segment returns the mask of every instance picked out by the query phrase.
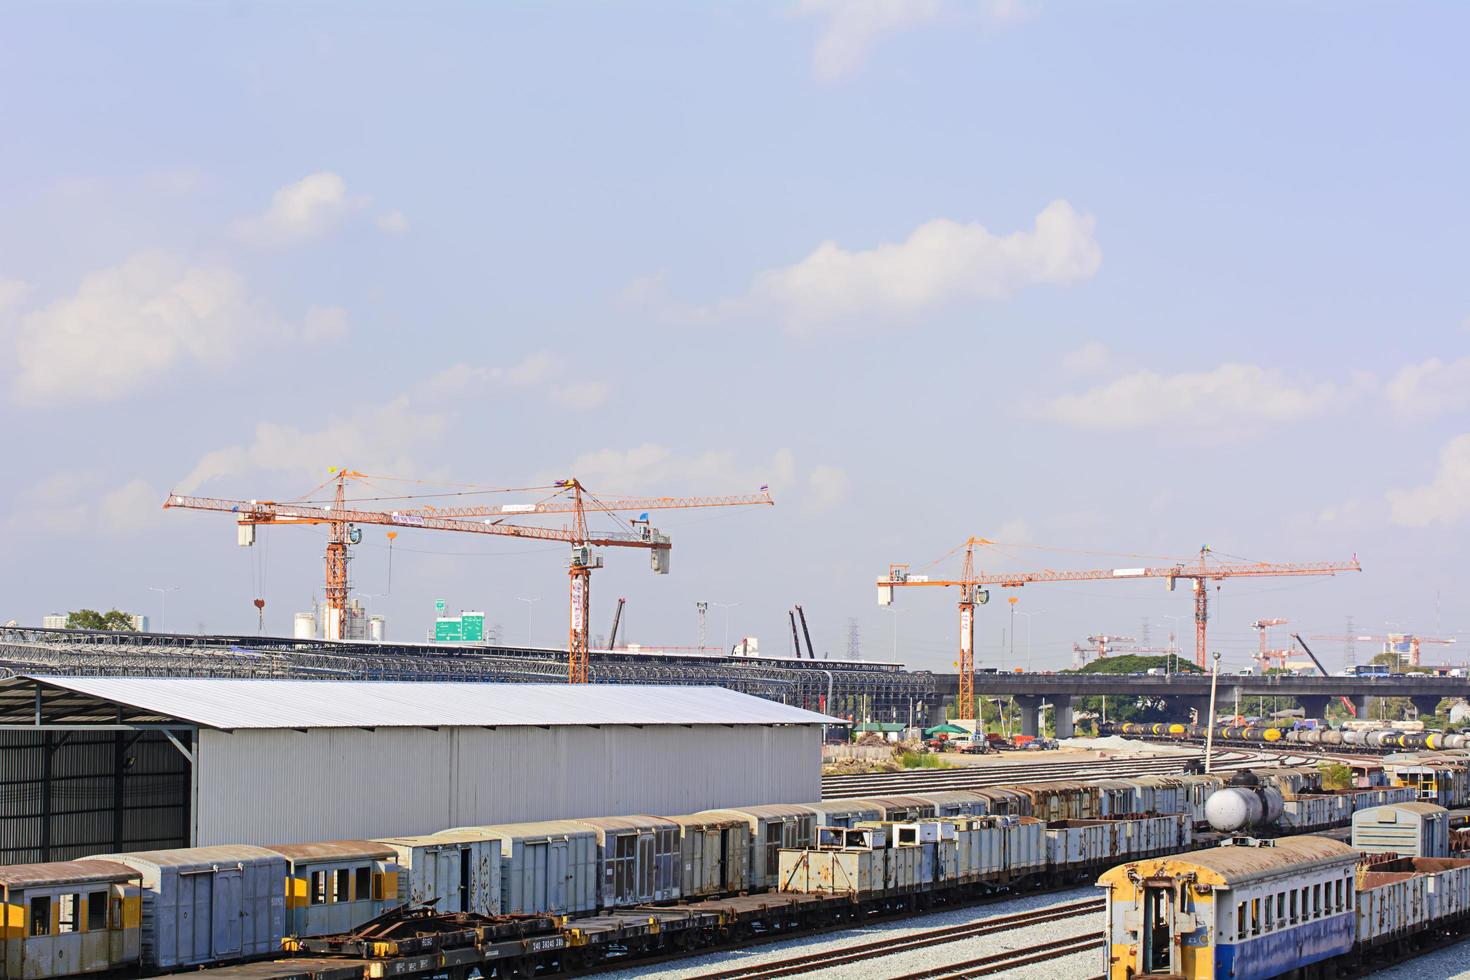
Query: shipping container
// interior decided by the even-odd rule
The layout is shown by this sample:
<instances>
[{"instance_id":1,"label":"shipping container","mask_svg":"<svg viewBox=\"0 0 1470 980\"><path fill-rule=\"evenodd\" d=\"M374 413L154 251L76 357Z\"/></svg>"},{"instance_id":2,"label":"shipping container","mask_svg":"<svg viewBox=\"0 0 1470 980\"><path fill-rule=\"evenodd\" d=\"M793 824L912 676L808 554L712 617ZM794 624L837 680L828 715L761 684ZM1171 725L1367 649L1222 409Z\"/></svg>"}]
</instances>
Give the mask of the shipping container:
<instances>
[{"instance_id":1,"label":"shipping container","mask_svg":"<svg viewBox=\"0 0 1470 980\"><path fill-rule=\"evenodd\" d=\"M217 846L94 856L96 860L116 861L140 872L142 893L141 938L142 961L148 969L167 970L220 961L238 960L279 953L285 933L285 888L288 861L280 854L260 847L244 845Z\"/></svg>"},{"instance_id":2,"label":"shipping container","mask_svg":"<svg viewBox=\"0 0 1470 980\"><path fill-rule=\"evenodd\" d=\"M780 849L785 848L805 848L813 845L815 838L816 815L806 806L791 804L768 804L718 810L702 811L694 816L735 816L746 821L751 831L751 855L748 864L748 877L751 890L775 889L780 871Z\"/></svg>"},{"instance_id":3,"label":"shipping container","mask_svg":"<svg viewBox=\"0 0 1470 980\"><path fill-rule=\"evenodd\" d=\"M112 861L84 860L0 866L0 908L6 915L0 922L0 976L38 980L137 968L141 950L141 874L135 869Z\"/></svg>"},{"instance_id":4,"label":"shipping container","mask_svg":"<svg viewBox=\"0 0 1470 980\"><path fill-rule=\"evenodd\" d=\"M273 845L267 848L283 855L288 863L287 902L287 934L299 937L310 937L345 933L399 903L400 874L408 870L397 861L397 852L388 845L362 839L306 844Z\"/></svg>"},{"instance_id":5,"label":"shipping container","mask_svg":"<svg viewBox=\"0 0 1470 980\"><path fill-rule=\"evenodd\" d=\"M472 912L484 915L497 915L500 909L501 847L499 841L479 832L474 828L458 828L432 835L388 838L375 841L393 849L397 864L406 869L407 888L400 879L399 892L401 899L418 905L434 901L440 912Z\"/></svg>"},{"instance_id":6,"label":"shipping container","mask_svg":"<svg viewBox=\"0 0 1470 980\"><path fill-rule=\"evenodd\" d=\"M463 828L449 832L498 843L500 873L496 884L500 914L545 914L574 915L594 912L598 909L599 879L596 833L590 827L570 821L541 821Z\"/></svg>"},{"instance_id":7,"label":"shipping container","mask_svg":"<svg viewBox=\"0 0 1470 980\"><path fill-rule=\"evenodd\" d=\"M848 895L858 900L919 891L923 886L919 871L920 849L916 847L890 847L868 848L853 847L840 849L781 849L778 853L778 882L780 891Z\"/></svg>"},{"instance_id":8,"label":"shipping container","mask_svg":"<svg viewBox=\"0 0 1470 980\"><path fill-rule=\"evenodd\" d=\"M572 822L590 827L596 833L601 885L600 908L608 909L675 900L680 897L680 825L662 817L639 815L580 819Z\"/></svg>"}]
</instances>

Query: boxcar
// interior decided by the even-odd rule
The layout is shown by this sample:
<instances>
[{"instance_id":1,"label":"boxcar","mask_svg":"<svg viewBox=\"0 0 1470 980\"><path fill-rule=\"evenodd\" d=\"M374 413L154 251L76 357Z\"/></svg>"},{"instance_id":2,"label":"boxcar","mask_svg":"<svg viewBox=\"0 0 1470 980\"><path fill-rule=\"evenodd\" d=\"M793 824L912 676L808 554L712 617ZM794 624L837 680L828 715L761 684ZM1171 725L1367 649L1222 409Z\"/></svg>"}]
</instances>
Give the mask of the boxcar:
<instances>
[{"instance_id":1,"label":"boxcar","mask_svg":"<svg viewBox=\"0 0 1470 980\"><path fill-rule=\"evenodd\" d=\"M796 849L811 847L815 840L816 815L806 806L794 804L765 804L745 807L703 811L694 816L734 816L746 821L751 831L751 853L747 868L751 890L776 889L780 866L780 852L782 848Z\"/></svg>"},{"instance_id":2,"label":"boxcar","mask_svg":"<svg viewBox=\"0 0 1470 980\"><path fill-rule=\"evenodd\" d=\"M958 816L989 814L990 800L970 790L953 790L919 793L913 794L913 798L927 802L932 808L934 816L940 818Z\"/></svg>"},{"instance_id":3,"label":"boxcar","mask_svg":"<svg viewBox=\"0 0 1470 980\"><path fill-rule=\"evenodd\" d=\"M839 799L803 804L802 806L815 814L817 826L836 827L850 827L861 821L874 821L882 818L882 811L878 807L859 799Z\"/></svg>"},{"instance_id":4,"label":"boxcar","mask_svg":"<svg viewBox=\"0 0 1470 980\"><path fill-rule=\"evenodd\" d=\"M733 816L712 816L705 813L668 818L680 827L679 889L682 897L690 899L740 892L748 889L748 870L750 847L750 830L748 822Z\"/></svg>"},{"instance_id":5,"label":"boxcar","mask_svg":"<svg viewBox=\"0 0 1470 980\"><path fill-rule=\"evenodd\" d=\"M399 903L400 872L406 870L397 861L396 851L388 845L366 840L339 841L268 846L288 861L287 901L287 933L300 938L344 933Z\"/></svg>"},{"instance_id":6,"label":"boxcar","mask_svg":"<svg viewBox=\"0 0 1470 980\"><path fill-rule=\"evenodd\" d=\"M592 818L572 821L592 828L597 838L601 886L600 907L606 909L677 900L680 896L680 825L663 817L640 815L632 816Z\"/></svg>"},{"instance_id":7,"label":"boxcar","mask_svg":"<svg viewBox=\"0 0 1470 980\"><path fill-rule=\"evenodd\" d=\"M279 953L285 933L285 887L288 861L281 855L265 848L243 845L216 846L94 856L98 860L121 862L141 874L141 960L148 969L164 970Z\"/></svg>"},{"instance_id":8,"label":"boxcar","mask_svg":"<svg viewBox=\"0 0 1470 980\"><path fill-rule=\"evenodd\" d=\"M1390 853L1407 857L1447 857L1449 853L1449 815L1446 809L1436 804L1413 802L1375 807L1354 812L1351 821L1351 842L1353 847L1368 853Z\"/></svg>"},{"instance_id":9,"label":"boxcar","mask_svg":"<svg viewBox=\"0 0 1470 980\"><path fill-rule=\"evenodd\" d=\"M571 821L542 821L463 828L453 832L498 844L500 873L496 886L501 914L550 914L572 915L593 912L598 909L599 879L596 834L591 827Z\"/></svg>"},{"instance_id":10,"label":"boxcar","mask_svg":"<svg viewBox=\"0 0 1470 980\"><path fill-rule=\"evenodd\" d=\"M392 849L399 865L406 869L407 888L400 882L399 894L406 901L417 903L437 902L437 909L442 912L472 912L484 915L494 915L500 912L501 846L498 840L481 832L481 828L458 828L431 835L385 838L374 841Z\"/></svg>"},{"instance_id":11,"label":"boxcar","mask_svg":"<svg viewBox=\"0 0 1470 980\"><path fill-rule=\"evenodd\" d=\"M0 976L20 980L45 980L81 974L109 972L138 966L140 958L140 872L113 861L82 860L78 861L0 866Z\"/></svg>"},{"instance_id":12,"label":"boxcar","mask_svg":"<svg viewBox=\"0 0 1470 980\"><path fill-rule=\"evenodd\" d=\"M1104 873L1097 884L1105 890L1109 980L1123 980L1142 975L1259 980L1282 975L1352 951L1355 931L1354 884L1357 852L1343 843L1305 835L1271 842L1239 838L1224 846L1173 856L1147 859L1120 865Z\"/></svg>"}]
</instances>

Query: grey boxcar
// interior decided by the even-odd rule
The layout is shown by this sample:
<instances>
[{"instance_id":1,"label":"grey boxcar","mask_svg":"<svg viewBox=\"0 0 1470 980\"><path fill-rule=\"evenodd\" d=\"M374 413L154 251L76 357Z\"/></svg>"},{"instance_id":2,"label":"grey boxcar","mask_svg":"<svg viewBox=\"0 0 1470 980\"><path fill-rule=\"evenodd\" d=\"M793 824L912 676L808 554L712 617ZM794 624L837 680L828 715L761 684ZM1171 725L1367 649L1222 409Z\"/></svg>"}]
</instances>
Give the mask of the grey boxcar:
<instances>
[{"instance_id":1,"label":"grey boxcar","mask_svg":"<svg viewBox=\"0 0 1470 980\"><path fill-rule=\"evenodd\" d=\"M571 821L541 821L474 827L458 828L454 833L498 842L501 849L499 898L501 914L551 914L575 915L597 911L599 878L596 834L591 827Z\"/></svg>"},{"instance_id":2,"label":"grey boxcar","mask_svg":"<svg viewBox=\"0 0 1470 980\"><path fill-rule=\"evenodd\" d=\"M835 827L853 827L857 822L879 820L882 816L881 809L860 799L837 799L804 804L802 806L816 815L818 826Z\"/></svg>"},{"instance_id":3,"label":"grey boxcar","mask_svg":"<svg viewBox=\"0 0 1470 980\"><path fill-rule=\"evenodd\" d=\"M680 825L662 817L639 815L582 819L572 821L589 827L596 833L601 877L600 906L605 909L655 902L671 901L679 898Z\"/></svg>"},{"instance_id":4,"label":"grey boxcar","mask_svg":"<svg viewBox=\"0 0 1470 980\"><path fill-rule=\"evenodd\" d=\"M815 838L816 815L807 806L794 804L768 804L737 808L703 811L696 816L734 816L747 821L751 831L751 855L749 863L749 882L752 890L776 889L780 866L780 852L782 848L804 848L812 846Z\"/></svg>"},{"instance_id":5,"label":"grey boxcar","mask_svg":"<svg viewBox=\"0 0 1470 980\"><path fill-rule=\"evenodd\" d=\"M98 860L116 861L140 872L142 892L141 950L144 966L161 970L279 953L285 933L285 885L288 864L284 856L266 848L244 845L216 846L93 856Z\"/></svg>"},{"instance_id":6,"label":"grey boxcar","mask_svg":"<svg viewBox=\"0 0 1470 980\"><path fill-rule=\"evenodd\" d=\"M735 816L713 816L706 813L668 818L680 826L680 893L683 898L699 898L743 891L748 888L748 870L750 847L750 828L748 822Z\"/></svg>"},{"instance_id":7,"label":"grey boxcar","mask_svg":"<svg viewBox=\"0 0 1470 980\"><path fill-rule=\"evenodd\" d=\"M403 900L421 904L437 900L437 909L442 912L473 912L486 915L500 914L501 846L497 839L473 833L471 828L460 828L431 835L385 838L374 841L393 849L398 864L407 869L407 888L400 882L398 893Z\"/></svg>"},{"instance_id":8,"label":"grey boxcar","mask_svg":"<svg viewBox=\"0 0 1470 980\"><path fill-rule=\"evenodd\" d=\"M1361 851L1375 853L1393 852L1401 856L1431 858L1449 856L1449 829L1448 810L1433 803L1411 802L1375 807L1354 813L1351 822L1351 845Z\"/></svg>"}]
</instances>

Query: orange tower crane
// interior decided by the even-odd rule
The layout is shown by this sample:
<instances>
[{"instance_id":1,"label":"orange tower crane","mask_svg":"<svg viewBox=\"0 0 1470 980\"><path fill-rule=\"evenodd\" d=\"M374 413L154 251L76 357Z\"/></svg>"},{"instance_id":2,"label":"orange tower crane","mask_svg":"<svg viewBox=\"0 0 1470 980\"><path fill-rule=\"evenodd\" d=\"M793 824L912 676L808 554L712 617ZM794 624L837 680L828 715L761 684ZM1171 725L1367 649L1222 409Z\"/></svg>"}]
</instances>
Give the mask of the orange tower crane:
<instances>
[{"instance_id":1,"label":"orange tower crane","mask_svg":"<svg viewBox=\"0 0 1470 980\"><path fill-rule=\"evenodd\" d=\"M1452 638L1424 637L1409 633L1389 633L1387 634L1357 634L1352 636L1334 635L1313 635L1311 639L1316 639L1343 642L1353 641L1380 642L1385 645L1384 653L1396 652L1393 648L1407 646L1408 666L1421 666L1420 648L1421 644L1449 645L1457 642Z\"/></svg>"},{"instance_id":2,"label":"orange tower crane","mask_svg":"<svg viewBox=\"0 0 1470 980\"><path fill-rule=\"evenodd\" d=\"M671 540L647 522L646 513L630 523L630 531L591 531L587 522L587 511L611 514L623 511L774 504L766 487L754 495L711 497L621 497L602 500L591 496L575 477L545 488L554 492L551 498L536 503L478 507L400 509L387 512L348 506L347 482L365 477L356 471L334 468L335 477L315 489L333 488L330 503L241 500L170 494L163 507L235 513L240 546L253 545L257 525L290 524L326 524L329 528L326 561L327 639L343 637L349 588L348 577L348 547L361 541L357 525L370 524L508 536L572 544L570 567L569 683L588 683L588 643L591 569L603 566L593 547L635 547L649 550L652 570L659 574L668 574ZM504 523L505 516L527 517L546 514L572 514L571 527L556 528ZM497 519L469 520L481 515L495 515Z\"/></svg>"},{"instance_id":3,"label":"orange tower crane","mask_svg":"<svg viewBox=\"0 0 1470 980\"><path fill-rule=\"evenodd\" d=\"M912 575L907 564L890 564L888 576L877 580L879 605L891 605L895 587L919 586L960 587L959 718L974 718L973 667L974 606L988 603L989 595L983 585L1017 588L1034 583L1155 578L1163 578L1172 592L1178 579L1191 580L1195 596L1196 664L1204 669L1207 660L1208 582L1238 577L1334 575L1338 572L1362 571L1355 555L1349 562L1290 563L1213 562L1209 547L1201 547L1197 561L1181 562L1168 566L1082 570L1047 570L1024 572L976 572L974 565L974 546L994 544L993 540L972 536L963 545L965 556L961 578L953 580L931 579L927 576Z\"/></svg>"},{"instance_id":4,"label":"orange tower crane","mask_svg":"<svg viewBox=\"0 0 1470 980\"><path fill-rule=\"evenodd\" d=\"M1252 628L1258 631L1259 639L1259 651L1255 658L1263 675L1270 668L1273 660L1279 660L1280 666L1284 670L1290 651L1286 649L1267 650L1268 632L1270 627L1287 624L1288 620L1277 618L1259 620L1251 624Z\"/></svg>"}]
</instances>

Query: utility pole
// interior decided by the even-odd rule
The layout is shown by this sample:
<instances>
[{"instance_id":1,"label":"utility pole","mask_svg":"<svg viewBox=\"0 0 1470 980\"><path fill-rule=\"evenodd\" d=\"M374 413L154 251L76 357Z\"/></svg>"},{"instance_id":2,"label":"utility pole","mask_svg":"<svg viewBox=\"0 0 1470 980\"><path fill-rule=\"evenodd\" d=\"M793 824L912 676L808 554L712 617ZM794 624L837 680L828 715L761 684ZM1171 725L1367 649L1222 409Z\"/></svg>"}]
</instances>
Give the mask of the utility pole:
<instances>
[{"instance_id":1,"label":"utility pole","mask_svg":"<svg viewBox=\"0 0 1470 980\"><path fill-rule=\"evenodd\" d=\"M1213 654L1213 668L1211 679L1209 714L1206 742L1205 765L1205 773L1210 774L1212 767L1212 754L1213 738L1215 727L1217 685L1219 673L1220 655L1218 651ZM1237 685L1237 698L1240 687Z\"/></svg>"},{"instance_id":2,"label":"utility pole","mask_svg":"<svg viewBox=\"0 0 1470 980\"><path fill-rule=\"evenodd\" d=\"M707 636L706 617L709 603L704 601L696 601L698 620L698 638L697 647L701 652L705 648Z\"/></svg>"}]
</instances>

